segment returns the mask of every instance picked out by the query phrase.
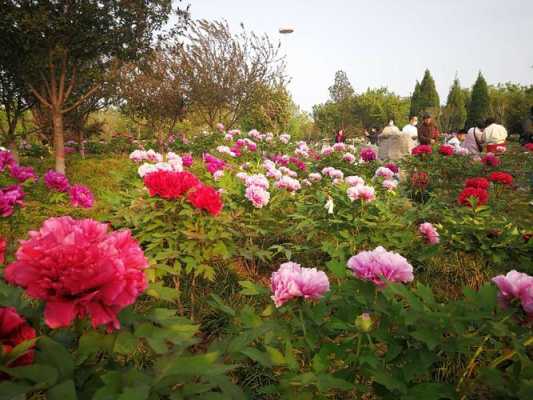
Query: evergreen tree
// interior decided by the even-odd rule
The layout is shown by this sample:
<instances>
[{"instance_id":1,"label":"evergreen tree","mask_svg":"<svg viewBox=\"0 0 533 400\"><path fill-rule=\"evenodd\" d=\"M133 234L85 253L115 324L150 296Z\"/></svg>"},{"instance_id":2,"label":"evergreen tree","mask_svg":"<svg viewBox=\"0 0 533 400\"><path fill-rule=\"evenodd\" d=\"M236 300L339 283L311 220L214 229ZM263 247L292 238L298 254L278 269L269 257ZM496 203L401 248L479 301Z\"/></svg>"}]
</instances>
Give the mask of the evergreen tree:
<instances>
[{"instance_id":1,"label":"evergreen tree","mask_svg":"<svg viewBox=\"0 0 533 400\"><path fill-rule=\"evenodd\" d=\"M434 80L429 70L426 69L424 76L420 84L419 94L417 100L418 114L428 111L430 111L437 114L440 109L440 101L439 96L436 89Z\"/></svg>"},{"instance_id":2,"label":"evergreen tree","mask_svg":"<svg viewBox=\"0 0 533 400\"><path fill-rule=\"evenodd\" d=\"M448 130L457 131L464 127L466 119L467 113L463 91L460 86L459 79L456 77L450 90L448 96L445 111L448 117Z\"/></svg>"},{"instance_id":3,"label":"evergreen tree","mask_svg":"<svg viewBox=\"0 0 533 400\"><path fill-rule=\"evenodd\" d=\"M481 123L488 117L490 110L490 101L488 88L487 83L480 71L478 77L472 89L470 104L468 110L468 126L472 126L477 125Z\"/></svg>"},{"instance_id":4,"label":"evergreen tree","mask_svg":"<svg viewBox=\"0 0 533 400\"><path fill-rule=\"evenodd\" d=\"M342 102L348 99L353 96L354 90L347 76L346 72L340 70L335 73L334 84L329 87L330 96L332 101L337 103Z\"/></svg>"},{"instance_id":5,"label":"evergreen tree","mask_svg":"<svg viewBox=\"0 0 533 400\"><path fill-rule=\"evenodd\" d=\"M413 93L411 97L410 114L410 116L417 115L419 114L420 110L419 102L420 96L420 84L418 80L417 79Z\"/></svg>"}]
</instances>

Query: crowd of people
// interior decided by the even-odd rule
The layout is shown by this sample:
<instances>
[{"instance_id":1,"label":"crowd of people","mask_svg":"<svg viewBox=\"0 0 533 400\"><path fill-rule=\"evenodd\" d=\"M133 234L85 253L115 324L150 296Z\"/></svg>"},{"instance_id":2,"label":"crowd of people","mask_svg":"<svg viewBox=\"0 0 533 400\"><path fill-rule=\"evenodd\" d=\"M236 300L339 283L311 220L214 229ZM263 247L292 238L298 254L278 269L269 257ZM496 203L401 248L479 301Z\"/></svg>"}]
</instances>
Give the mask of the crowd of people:
<instances>
[{"instance_id":1,"label":"crowd of people","mask_svg":"<svg viewBox=\"0 0 533 400\"><path fill-rule=\"evenodd\" d=\"M386 159L395 160L411 153L412 149L419 144L426 145L431 145L435 143L444 143L454 147L456 151L474 155L478 155L484 152L497 153L506 151L508 132L504 126L491 117L470 127L458 131L454 133L446 133L442 134L429 113L425 113L419 126L417 116L411 116L408 123L400 130L391 118L387 125L380 131L376 128L372 128L369 132L366 128L364 132L366 139L370 145L378 146L378 154L380 159ZM530 112L523 124L523 132L520 139L522 143L533 142L533 107L531 107ZM335 142L343 142L347 138L343 130L339 130L335 136Z\"/></svg>"}]
</instances>

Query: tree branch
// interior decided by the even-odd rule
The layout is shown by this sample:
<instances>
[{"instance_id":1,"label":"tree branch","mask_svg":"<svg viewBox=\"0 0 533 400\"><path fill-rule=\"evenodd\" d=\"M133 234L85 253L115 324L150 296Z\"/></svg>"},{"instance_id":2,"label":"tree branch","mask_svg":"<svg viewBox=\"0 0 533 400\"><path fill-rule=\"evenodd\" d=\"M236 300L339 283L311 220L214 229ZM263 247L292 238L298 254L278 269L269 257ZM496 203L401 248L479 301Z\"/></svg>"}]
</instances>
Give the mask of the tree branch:
<instances>
[{"instance_id":1,"label":"tree branch","mask_svg":"<svg viewBox=\"0 0 533 400\"><path fill-rule=\"evenodd\" d=\"M28 86L31 92L42 104L51 109L52 107L51 103L50 103L33 87L30 83Z\"/></svg>"},{"instance_id":2,"label":"tree branch","mask_svg":"<svg viewBox=\"0 0 533 400\"><path fill-rule=\"evenodd\" d=\"M61 113L65 114L72 110L76 108L81 104L89 97L94 93L100 88L100 84L96 84L98 85L93 86L89 91L82 96L72 105L71 106L61 110Z\"/></svg>"}]
</instances>

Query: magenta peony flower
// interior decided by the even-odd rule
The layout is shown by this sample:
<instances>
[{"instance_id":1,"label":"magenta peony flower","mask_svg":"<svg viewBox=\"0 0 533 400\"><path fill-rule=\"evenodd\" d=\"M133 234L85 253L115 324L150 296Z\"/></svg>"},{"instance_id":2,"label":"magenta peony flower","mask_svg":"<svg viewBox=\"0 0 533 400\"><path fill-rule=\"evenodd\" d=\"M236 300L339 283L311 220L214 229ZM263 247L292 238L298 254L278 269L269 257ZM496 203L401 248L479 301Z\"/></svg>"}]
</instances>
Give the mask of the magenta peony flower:
<instances>
[{"instance_id":1,"label":"magenta peony flower","mask_svg":"<svg viewBox=\"0 0 533 400\"><path fill-rule=\"evenodd\" d=\"M6 240L2 237L0 235L0 264L3 264L5 261L5 254L7 246L7 244Z\"/></svg>"},{"instance_id":2,"label":"magenta peony flower","mask_svg":"<svg viewBox=\"0 0 533 400\"><path fill-rule=\"evenodd\" d=\"M322 271L319 271L315 268L302 268L299 264L292 262L280 264L280 268L271 275L271 289L273 293L271 297L274 301L276 307L280 307L286 302L294 298L301 297L305 299L320 299L329 289L329 281L326 274Z\"/></svg>"},{"instance_id":3,"label":"magenta peony flower","mask_svg":"<svg viewBox=\"0 0 533 400\"><path fill-rule=\"evenodd\" d=\"M44 180L46 185L49 189L54 190L60 192L67 192L70 186L69 182L66 176L60 173L56 172L50 169L44 176Z\"/></svg>"},{"instance_id":4,"label":"magenta peony flower","mask_svg":"<svg viewBox=\"0 0 533 400\"><path fill-rule=\"evenodd\" d=\"M184 154L182 157L182 162L184 167L190 167L193 163L193 158L191 154Z\"/></svg>"},{"instance_id":5,"label":"magenta peony flower","mask_svg":"<svg viewBox=\"0 0 533 400\"><path fill-rule=\"evenodd\" d=\"M107 225L90 219L76 220L68 216L47 219L40 230L29 232L29 239L22 241L16 255L16 260L5 269L5 279L10 283L23 287L29 296L46 302L44 317L47 325L52 328L69 327L75 318L91 317L93 327L105 325L110 329L118 329L120 326L117 315L123 308L134 303L137 297L146 289L147 285L143 270L149 266L139 245L128 230L118 231L109 233Z\"/></svg>"},{"instance_id":6,"label":"magenta peony flower","mask_svg":"<svg viewBox=\"0 0 533 400\"><path fill-rule=\"evenodd\" d=\"M391 162L384 165L384 167L388 168L389 169L395 173L399 173L399 168L396 164Z\"/></svg>"},{"instance_id":7,"label":"magenta peony flower","mask_svg":"<svg viewBox=\"0 0 533 400\"><path fill-rule=\"evenodd\" d=\"M16 165L16 162L12 155L10 151L4 150L0 150L0 172L4 171L4 169L12 167Z\"/></svg>"},{"instance_id":8,"label":"magenta peony flower","mask_svg":"<svg viewBox=\"0 0 533 400\"><path fill-rule=\"evenodd\" d=\"M81 185L73 185L69 190L70 202L73 207L90 208L94 205L94 198L92 193L88 187Z\"/></svg>"},{"instance_id":9,"label":"magenta peony flower","mask_svg":"<svg viewBox=\"0 0 533 400\"><path fill-rule=\"evenodd\" d=\"M268 204L270 197L270 193L264 188L260 186L251 185L246 188L245 195L248 200L252 202L253 206L257 208L261 208Z\"/></svg>"},{"instance_id":10,"label":"magenta peony flower","mask_svg":"<svg viewBox=\"0 0 533 400\"><path fill-rule=\"evenodd\" d=\"M511 270L507 275L499 275L493 278L492 280L498 287L500 291L498 295L498 298L502 307L507 307L511 301L515 299L519 301L523 309L528 316L528 317L533 318L533 277L515 270Z\"/></svg>"},{"instance_id":11,"label":"magenta peony flower","mask_svg":"<svg viewBox=\"0 0 533 400\"><path fill-rule=\"evenodd\" d=\"M430 244L436 244L440 242L439 234L436 229L432 224L428 222L425 222L419 225L419 232L425 237L426 241Z\"/></svg>"},{"instance_id":12,"label":"magenta peony flower","mask_svg":"<svg viewBox=\"0 0 533 400\"><path fill-rule=\"evenodd\" d=\"M32 167L25 167L17 165L14 165L10 167L10 176L20 182L23 182L30 179L37 180L38 176L37 175Z\"/></svg>"},{"instance_id":13,"label":"magenta peony flower","mask_svg":"<svg viewBox=\"0 0 533 400\"><path fill-rule=\"evenodd\" d=\"M351 201L360 200L364 202L369 202L375 200L375 191L373 187L361 184L355 186L347 188L347 194Z\"/></svg>"},{"instance_id":14,"label":"magenta peony flower","mask_svg":"<svg viewBox=\"0 0 533 400\"><path fill-rule=\"evenodd\" d=\"M397 253L388 251L380 246L372 251L363 251L354 256L349 259L347 264L357 278L373 282L376 286L381 287L385 286L386 281L397 282L409 282L414 279L413 272L413 268L404 257Z\"/></svg>"},{"instance_id":15,"label":"magenta peony flower","mask_svg":"<svg viewBox=\"0 0 533 400\"><path fill-rule=\"evenodd\" d=\"M13 214L16 205L23 206L23 201L25 194L21 186L19 185L10 185L0 189L0 215L3 217L7 217Z\"/></svg>"},{"instance_id":16,"label":"magenta peony flower","mask_svg":"<svg viewBox=\"0 0 533 400\"><path fill-rule=\"evenodd\" d=\"M495 167L499 165L501 162L501 160L493 153L490 152L485 155L485 156L481 158L481 162L486 165Z\"/></svg>"},{"instance_id":17,"label":"magenta peony flower","mask_svg":"<svg viewBox=\"0 0 533 400\"><path fill-rule=\"evenodd\" d=\"M375 151L369 148L366 148L361 150L360 155L361 159L366 162L369 162L377 159L377 155Z\"/></svg>"}]
</instances>

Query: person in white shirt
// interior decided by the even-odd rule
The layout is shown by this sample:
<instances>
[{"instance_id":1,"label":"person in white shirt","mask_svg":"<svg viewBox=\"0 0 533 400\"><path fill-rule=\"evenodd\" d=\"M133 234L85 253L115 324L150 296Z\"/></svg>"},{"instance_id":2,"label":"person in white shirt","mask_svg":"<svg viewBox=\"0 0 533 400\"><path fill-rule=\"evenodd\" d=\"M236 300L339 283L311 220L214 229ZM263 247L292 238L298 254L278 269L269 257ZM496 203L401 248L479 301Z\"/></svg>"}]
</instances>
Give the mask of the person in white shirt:
<instances>
[{"instance_id":1,"label":"person in white shirt","mask_svg":"<svg viewBox=\"0 0 533 400\"><path fill-rule=\"evenodd\" d=\"M461 129L446 142L447 145L453 146L455 151L460 151L459 149L463 147L462 145L465 140L466 132L464 129Z\"/></svg>"},{"instance_id":2,"label":"person in white shirt","mask_svg":"<svg viewBox=\"0 0 533 400\"><path fill-rule=\"evenodd\" d=\"M409 135L414 142L417 142L418 138L418 131L416 126L418 121L416 116L411 116L408 124L406 125L402 128L402 132L405 133L409 134Z\"/></svg>"},{"instance_id":3,"label":"person in white shirt","mask_svg":"<svg viewBox=\"0 0 533 400\"><path fill-rule=\"evenodd\" d=\"M485 128L483 132L482 139L487 147L487 152L493 152L491 153L501 152L505 151L506 145L507 131L503 125L497 124L494 118L488 118L485 123Z\"/></svg>"}]
</instances>

